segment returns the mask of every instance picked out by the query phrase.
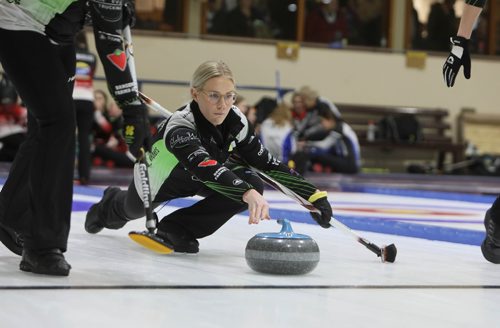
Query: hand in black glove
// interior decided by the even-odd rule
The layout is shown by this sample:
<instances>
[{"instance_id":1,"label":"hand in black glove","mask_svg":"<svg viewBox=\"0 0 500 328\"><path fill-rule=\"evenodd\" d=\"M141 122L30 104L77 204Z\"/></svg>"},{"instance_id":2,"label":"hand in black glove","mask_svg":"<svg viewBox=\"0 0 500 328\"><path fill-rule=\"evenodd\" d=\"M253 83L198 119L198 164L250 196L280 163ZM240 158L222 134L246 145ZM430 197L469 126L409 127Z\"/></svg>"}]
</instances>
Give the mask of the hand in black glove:
<instances>
[{"instance_id":1,"label":"hand in black glove","mask_svg":"<svg viewBox=\"0 0 500 328\"><path fill-rule=\"evenodd\" d=\"M464 68L464 75L466 79L469 79L471 75L471 62L470 55L468 47L469 40L462 37L457 36L451 38L452 48L450 53L443 67L443 76L446 83L448 87L453 87L457 75L462 65Z\"/></svg>"},{"instance_id":2,"label":"hand in black glove","mask_svg":"<svg viewBox=\"0 0 500 328\"><path fill-rule=\"evenodd\" d=\"M129 148L130 153L137 158L141 155L141 147L146 151L150 149L150 133L149 124L146 105L142 104L139 105L127 105L123 106L123 117L124 121L123 132L123 136Z\"/></svg>"},{"instance_id":3,"label":"hand in black glove","mask_svg":"<svg viewBox=\"0 0 500 328\"><path fill-rule=\"evenodd\" d=\"M327 198L327 193L323 191L318 191L310 196L309 200L314 206L317 209L322 213L320 214L314 212L310 212L312 217L320 226L324 228L328 228L331 226L329 222L330 222L332 215L332 209L330 204Z\"/></svg>"},{"instance_id":4,"label":"hand in black glove","mask_svg":"<svg viewBox=\"0 0 500 328\"><path fill-rule=\"evenodd\" d=\"M123 3L123 20L122 18L123 23L123 27L130 26L130 28L134 27L136 22L135 7L135 5L134 0L124 0Z\"/></svg>"}]
</instances>

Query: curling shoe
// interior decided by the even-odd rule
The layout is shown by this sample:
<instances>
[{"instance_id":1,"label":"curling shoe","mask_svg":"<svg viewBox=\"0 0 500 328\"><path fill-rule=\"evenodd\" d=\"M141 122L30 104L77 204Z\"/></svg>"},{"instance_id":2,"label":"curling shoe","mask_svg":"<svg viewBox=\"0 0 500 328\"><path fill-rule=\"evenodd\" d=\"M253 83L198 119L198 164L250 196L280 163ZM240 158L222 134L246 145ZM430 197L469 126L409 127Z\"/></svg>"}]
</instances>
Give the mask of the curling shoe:
<instances>
[{"instance_id":1,"label":"curling shoe","mask_svg":"<svg viewBox=\"0 0 500 328\"><path fill-rule=\"evenodd\" d=\"M173 246L174 252L181 253L189 253L194 254L199 252L199 242L195 238L191 237L186 234L178 234L157 230L156 235L165 241L165 243Z\"/></svg>"},{"instance_id":2,"label":"curling shoe","mask_svg":"<svg viewBox=\"0 0 500 328\"><path fill-rule=\"evenodd\" d=\"M0 241L12 252L20 256L22 255L23 245L24 243L22 235L16 232L12 229L0 224Z\"/></svg>"},{"instance_id":3,"label":"curling shoe","mask_svg":"<svg viewBox=\"0 0 500 328\"><path fill-rule=\"evenodd\" d=\"M500 228L499 224L494 222L492 216L492 209L488 209L485 215L484 223L486 231L486 236L481 246L482 253L486 260L496 264L500 264Z\"/></svg>"},{"instance_id":4,"label":"curling shoe","mask_svg":"<svg viewBox=\"0 0 500 328\"><path fill-rule=\"evenodd\" d=\"M59 276L68 276L71 268L71 266L67 263L61 250L57 248L38 250L28 249L24 248L22 255L22 259L20 263L20 270L27 272L33 272L31 273Z\"/></svg>"},{"instance_id":5,"label":"curling shoe","mask_svg":"<svg viewBox=\"0 0 500 328\"><path fill-rule=\"evenodd\" d=\"M111 201L117 193L118 193L122 190L117 187L109 187L105 189L105 190L101 201L91 206L91 207L87 213L84 227L88 233L95 234L101 231L106 225L107 213L111 212Z\"/></svg>"}]
</instances>

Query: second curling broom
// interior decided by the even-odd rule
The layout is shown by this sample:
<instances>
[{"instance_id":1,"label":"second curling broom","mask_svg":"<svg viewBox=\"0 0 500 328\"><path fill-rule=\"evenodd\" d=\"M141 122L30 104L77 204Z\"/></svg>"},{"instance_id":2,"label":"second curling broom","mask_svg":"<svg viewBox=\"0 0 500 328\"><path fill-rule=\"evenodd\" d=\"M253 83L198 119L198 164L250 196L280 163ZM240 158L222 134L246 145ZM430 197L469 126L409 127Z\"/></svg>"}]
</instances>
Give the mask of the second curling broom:
<instances>
[{"instance_id":1,"label":"second curling broom","mask_svg":"<svg viewBox=\"0 0 500 328\"><path fill-rule=\"evenodd\" d=\"M146 153L143 150L138 158L134 158L128 151L127 155L135 162L134 167L134 181L136 189L140 196L144 206L146 219L146 231L132 231L128 234L130 238L142 246L146 248L161 254L168 254L174 251L173 246L168 243L164 240L156 235L156 231L158 220L157 216L153 209L149 179L147 167ZM137 84L137 80L133 55L132 40L130 28L128 25L123 31L124 35L125 47L127 55L127 60L133 80Z\"/></svg>"}]
</instances>

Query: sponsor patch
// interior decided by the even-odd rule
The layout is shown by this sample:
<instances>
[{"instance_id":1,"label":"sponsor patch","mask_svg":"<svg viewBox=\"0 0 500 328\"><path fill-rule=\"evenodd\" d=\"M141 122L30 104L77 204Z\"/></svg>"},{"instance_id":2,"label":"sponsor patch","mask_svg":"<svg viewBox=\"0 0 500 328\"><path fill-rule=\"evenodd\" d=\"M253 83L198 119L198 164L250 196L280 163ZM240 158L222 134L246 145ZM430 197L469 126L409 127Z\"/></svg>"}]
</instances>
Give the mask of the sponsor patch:
<instances>
[{"instance_id":1,"label":"sponsor patch","mask_svg":"<svg viewBox=\"0 0 500 328\"><path fill-rule=\"evenodd\" d=\"M214 166L218 164L219 163L215 160L211 159L208 159L203 161L198 164L198 167L205 167Z\"/></svg>"},{"instance_id":2,"label":"sponsor patch","mask_svg":"<svg viewBox=\"0 0 500 328\"><path fill-rule=\"evenodd\" d=\"M111 63L120 70L124 71L127 65L127 60L126 53L120 49L116 49L113 53L109 54L106 56Z\"/></svg>"},{"instance_id":3,"label":"sponsor patch","mask_svg":"<svg viewBox=\"0 0 500 328\"><path fill-rule=\"evenodd\" d=\"M160 150L156 147L152 147L154 148L150 151L152 152L147 153L148 155L149 162L151 163L156 157L160 152Z\"/></svg>"},{"instance_id":4,"label":"sponsor patch","mask_svg":"<svg viewBox=\"0 0 500 328\"><path fill-rule=\"evenodd\" d=\"M115 22L121 19L122 15L122 1L112 1L98 0L94 0L90 2L93 4L94 8L100 15L102 19L108 22Z\"/></svg>"},{"instance_id":5,"label":"sponsor patch","mask_svg":"<svg viewBox=\"0 0 500 328\"><path fill-rule=\"evenodd\" d=\"M187 156L189 162L191 162L196 158L199 156L209 157L208 156L210 155L203 149L199 149L189 154L188 157Z\"/></svg>"},{"instance_id":6,"label":"sponsor patch","mask_svg":"<svg viewBox=\"0 0 500 328\"><path fill-rule=\"evenodd\" d=\"M229 169L227 167L223 166L218 169L217 170L214 174L214 179L217 180L218 180L219 177L225 172L229 171Z\"/></svg>"},{"instance_id":7,"label":"sponsor patch","mask_svg":"<svg viewBox=\"0 0 500 328\"><path fill-rule=\"evenodd\" d=\"M98 39L101 40L106 40L118 44L116 45L120 45L124 42L123 41L120 35L109 33L104 32L102 31L98 31Z\"/></svg>"},{"instance_id":8,"label":"sponsor patch","mask_svg":"<svg viewBox=\"0 0 500 328\"><path fill-rule=\"evenodd\" d=\"M138 91L137 90L137 87L135 83L134 82L131 82L127 83L115 86L114 93L115 97L116 96Z\"/></svg>"},{"instance_id":9,"label":"sponsor patch","mask_svg":"<svg viewBox=\"0 0 500 328\"><path fill-rule=\"evenodd\" d=\"M177 134L170 139L170 147L173 148L178 147L176 148L181 148L187 145L189 141L196 140L198 139L196 135L188 131L185 135L181 135Z\"/></svg>"}]
</instances>

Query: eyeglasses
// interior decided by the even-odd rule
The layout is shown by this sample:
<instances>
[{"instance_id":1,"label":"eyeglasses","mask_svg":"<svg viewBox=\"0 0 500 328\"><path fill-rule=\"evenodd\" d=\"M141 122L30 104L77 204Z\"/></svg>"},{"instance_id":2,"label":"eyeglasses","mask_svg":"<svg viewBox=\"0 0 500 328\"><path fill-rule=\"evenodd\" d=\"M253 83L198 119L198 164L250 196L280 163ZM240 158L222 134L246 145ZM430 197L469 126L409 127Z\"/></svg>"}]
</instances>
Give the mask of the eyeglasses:
<instances>
[{"instance_id":1,"label":"eyeglasses","mask_svg":"<svg viewBox=\"0 0 500 328\"><path fill-rule=\"evenodd\" d=\"M205 94L208 98L209 102L214 105L216 105L221 101L219 100L223 99L225 104L228 105L233 105L236 99L236 93L234 92L230 92L224 95L214 91L207 92L203 90L200 91Z\"/></svg>"}]
</instances>

